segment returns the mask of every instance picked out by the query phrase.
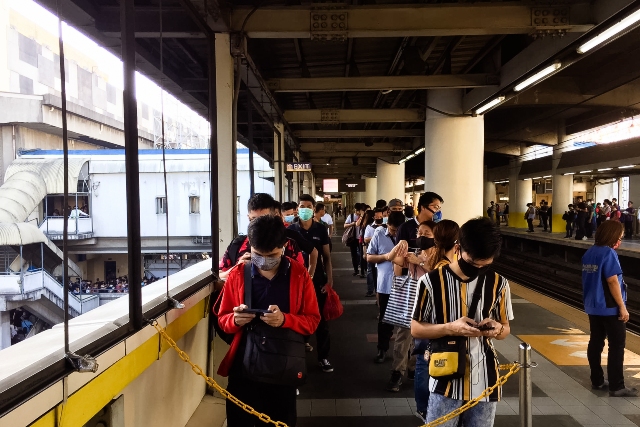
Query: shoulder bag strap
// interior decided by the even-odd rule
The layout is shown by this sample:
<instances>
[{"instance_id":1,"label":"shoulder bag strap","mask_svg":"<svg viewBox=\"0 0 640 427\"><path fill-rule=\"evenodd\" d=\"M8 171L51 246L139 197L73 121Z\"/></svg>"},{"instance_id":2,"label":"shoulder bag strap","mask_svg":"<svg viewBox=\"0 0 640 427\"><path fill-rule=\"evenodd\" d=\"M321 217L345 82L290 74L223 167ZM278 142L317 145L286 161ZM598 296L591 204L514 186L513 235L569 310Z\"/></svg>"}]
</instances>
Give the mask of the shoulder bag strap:
<instances>
[{"instance_id":1,"label":"shoulder bag strap","mask_svg":"<svg viewBox=\"0 0 640 427\"><path fill-rule=\"evenodd\" d=\"M251 276L252 264L249 262L244 264L244 303L247 307L252 308L252 278Z\"/></svg>"},{"instance_id":2,"label":"shoulder bag strap","mask_svg":"<svg viewBox=\"0 0 640 427\"><path fill-rule=\"evenodd\" d=\"M484 276L482 276L483 281L481 285L479 278L473 293L471 305L469 307L468 315L470 314L474 316L477 310L478 303L479 303L483 288L484 288Z\"/></svg>"}]
</instances>

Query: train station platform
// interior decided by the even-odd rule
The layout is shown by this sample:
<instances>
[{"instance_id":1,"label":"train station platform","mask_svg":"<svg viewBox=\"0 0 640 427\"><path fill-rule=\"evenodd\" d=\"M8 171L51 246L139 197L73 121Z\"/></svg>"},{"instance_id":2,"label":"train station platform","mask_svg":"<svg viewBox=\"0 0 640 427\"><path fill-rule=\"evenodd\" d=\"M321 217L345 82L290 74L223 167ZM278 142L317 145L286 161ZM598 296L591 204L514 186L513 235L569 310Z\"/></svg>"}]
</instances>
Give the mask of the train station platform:
<instances>
[{"instance_id":1,"label":"train station platform","mask_svg":"<svg viewBox=\"0 0 640 427\"><path fill-rule=\"evenodd\" d=\"M531 240L562 245L577 248L587 249L593 245L594 241L593 237L586 240L575 240L575 233L573 238L565 238L566 233L563 224L561 231L548 232L544 232L542 228L535 226L533 233L528 232L526 228L521 228L501 226L500 229L502 234L506 236L511 236ZM624 238L621 243L618 253L625 256L640 258L640 236L633 238Z\"/></svg>"},{"instance_id":2,"label":"train station platform","mask_svg":"<svg viewBox=\"0 0 640 427\"><path fill-rule=\"evenodd\" d=\"M300 390L298 401L298 427L317 427L330 425L334 427L371 426L415 427L422 424L415 414L413 382L404 378L400 392L395 393L384 391L391 374L391 360L379 365L372 362L376 353L377 309L375 298L366 298L366 280L353 276L349 252L338 237L334 237L332 257L335 287L344 305L344 315L330 324L331 336L330 361L334 367L334 373L324 373L317 367L315 350L308 354L309 380ZM529 342L533 348L532 360L539 364L533 371L533 426L573 427L586 426L625 426L640 425L640 398L610 398L606 391L591 390L586 352L589 333L587 316L582 312L515 283L511 283L515 319L512 323L512 335L503 341L494 342L502 363L509 363L518 359L518 348L520 341ZM498 405L495 427L519 426L518 373L503 386L504 398ZM640 387L640 337L628 332L625 375L627 387ZM219 418L224 415L222 403L206 395L189 427L220 425L204 414L209 410ZM514 229L503 228L506 232L519 233ZM208 423L194 422L196 416ZM535 232L531 238L543 235ZM547 239L557 239L552 233Z\"/></svg>"}]
</instances>

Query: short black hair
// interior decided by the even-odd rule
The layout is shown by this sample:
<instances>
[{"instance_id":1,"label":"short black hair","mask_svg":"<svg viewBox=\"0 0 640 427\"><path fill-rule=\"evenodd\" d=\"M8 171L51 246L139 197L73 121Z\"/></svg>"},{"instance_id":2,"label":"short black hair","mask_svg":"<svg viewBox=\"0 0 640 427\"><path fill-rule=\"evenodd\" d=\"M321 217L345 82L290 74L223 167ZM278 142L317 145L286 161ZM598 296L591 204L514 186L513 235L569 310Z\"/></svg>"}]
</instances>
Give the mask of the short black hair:
<instances>
[{"instance_id":1,"label":"short black hair","mask_svg":"<svg viewBox=\"0 0 640 427\"><path fill-rule=\"evenodd\" d=\"M278 201L275 201L274 199L274 211L277 213L281 214L282 212L282 208L283 204Z\"/></svg>"},{"instance_id":2,"label":"short black hair","mask_svg":"<svg viewBox=\"0 0 640 427\"><path fill-rule=\"evenodd\" d=\"M299 196L299 202L306 201L311 202L314 207L315 207L316 203L315 199L310 195L308 194L303 194Z\"/></svg>"},{"instance_id":3,"label":"short black hair","mask_svg":"<svg viewBox=\"0 0 640 427\"><path fill-rule=\"evenodd\" d=\"M282 211L286 211L291 209L295 209L297 208L297 204L294 202L283 202L282 205Z\"/></svg>"},{"instance_id":4,"label":"short black hair","mask_svg":"<svg viewBox=\"0 0 640 427\"><path fill-rule=\"evenodd\" d=\"M387 206L387 201L383 199L381 199L376 202L376 208L383 208Z\"/></svg>"},{"instance_id":5,"label":"short black hair","mask_svg":"<svg viewBox=\"0 0 640 427\"><path fill-rule=\"evenodd\" d=\"M249 199L247 206L247 212L254 211L258 211L266 209L273 211L274 207L275 200L271 195L264 193L257 193Z\"/></svg>"},{"instance_id":6,"label":"short black hair","mask_svg":"<svg viewBox=\"0 0 640 427\"><path fill-rule=\"evenodd\" d=\"M396 227L398 227L404 223L406 219L403 213L404 212L392 211L389 215L388 217L387 224Z\"/></svg>"},{"instance_id":7,"label":"short black hair","mask_svg":"<svg viewBox=\"0 0 640 427\"><path fill-rule=\"evenodd\" d=\"M354 208L357 210L363 210L365 206L364 205L363 203L357 202L359 203L355 203Z\"/></svg>"},{"instance_id":8,"label":"short black hair","mask_svg":"<svg viewBox=\"0 0 640 427\"><path fill-rule=\"evenodd\" d=\"M420 197L418 201L418 209L419 213L422 209L420 208L426 208L435 200L439 200L441 204L445 202L444 201L442 197L436 193L434 192L424 192Z\"/></svg>"},{"instance_id":9,"label":"short black hair","mask_svg":"<svg viewBox=\"0 0 640 427\"><path fill-rule=\"evenodd\" d=\"M375 213L373 214L378 213L382 213L386 212L386 209L384 208L375 208L373 212Z\"/></svg>"},{"instance_id":10,"label":"short black hair","mask_svg":"<svg viewBox=\"0 0 640 427\"><path fill-rule=\"evenodd\" d=\"M315 211L316 213L322 211L320 210L326 209L325 204L320 202L315 205Z\"/></svg>"},{"instance_id":11,"label":"short black hair","mask_svg":"<svg viewBox=\"0 0 640 427\"><path fill-rule=\"evenodd\" d=\"M250 245L257 250L265 253L284 246L286 242L285 227L281 218L271 215L264 215L255 219L249 223L247 234Z\"/></svg>"},{"instance_id":12,"label":"short black hair","mask_svg":"<svg viewBox=\"0 0 640 427\"><path fill-rule=\"evenodd\" d=\"M484 217L479 217L470 220L463 224L459 232L459 242L462 250L467 253L472 260L483 260L491 258L495 258L499 256L502 242L501 236L498 228L491 219Z\"/></svg>"}]
</instances>

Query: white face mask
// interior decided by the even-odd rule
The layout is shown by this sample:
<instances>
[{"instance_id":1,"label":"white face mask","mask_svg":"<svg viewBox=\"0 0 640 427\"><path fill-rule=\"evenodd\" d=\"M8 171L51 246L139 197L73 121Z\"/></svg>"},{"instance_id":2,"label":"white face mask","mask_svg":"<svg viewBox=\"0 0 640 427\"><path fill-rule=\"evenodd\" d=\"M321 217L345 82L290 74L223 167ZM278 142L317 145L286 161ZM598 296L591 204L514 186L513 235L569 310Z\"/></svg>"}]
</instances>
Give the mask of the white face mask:
<instances>
[{"instance_id":1,"label":"white face mask","mask_svg":"<svg viewBox=\"0 0 640 427\"><path fill-rule=\"evenodd\" d=\"M282 255L271 256L266 257L252 252L251 257L252 263L259 269L263 271L270 271L276 268L280 264L281 258L284 253L284 248Z\"/></svg>"}]
</instances>

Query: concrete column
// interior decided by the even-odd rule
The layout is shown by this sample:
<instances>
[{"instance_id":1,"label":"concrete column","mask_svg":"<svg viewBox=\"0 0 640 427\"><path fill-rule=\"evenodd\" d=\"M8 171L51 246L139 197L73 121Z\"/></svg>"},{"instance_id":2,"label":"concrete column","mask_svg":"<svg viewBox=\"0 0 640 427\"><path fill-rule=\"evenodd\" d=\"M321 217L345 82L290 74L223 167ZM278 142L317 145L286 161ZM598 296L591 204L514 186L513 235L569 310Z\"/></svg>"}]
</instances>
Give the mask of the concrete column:
<instances>
[{"instance_id":1,"label":"concrete column","mask_svg":"<svg viewBox=\"0 0 640 427\"><path fill-rule=\"evenodd\" d=\"M563 225L562 215L567 208L567 205L573 203L573 175L555 175L553 183L553 198L552 219L554 226L554 231L558 232L560 231L564 231L564 228L556 225L557 224Z\"/></svg>"},{"instance_id":2,"label":"concrete column","mask_svg":"<svg viewBox=\"0 0 640 427\"><path fill-rule=\"evenodd\" d=\"M550 202L552 205L552 225L556 232L564 231L564 224L562 216L567 208L567 205L573 203L573 175L562 175L557 173L557 167L562 156L562 152L557 147L561 145L565 138L565 132L564 123L559 123L557 133L558 145L554 147L552 158L552 164L553 190Z\"/></svg>"},{"instance_id":3,"label":"concrete column","mask_svg":"<svg viewBox=\"0 0 640 427\"><path fill-rule=\"evenodd\" d=\"M485 180L484 180L483 203L483 216L488 217L487 211L488 205L489 207L492 200L495 204L498 202L496 198L495 183L487 179L487 169L485 166L484 170L484 174Z\"/></svg>"},{"instance_id":4,"label":"concrete column","mask_svg":"<svg viewBox=\"0 0 640 427\"><path fill-rule=\"evenodd\" d=\"M279 137L277 132L274 132L274 165L275 187L275 191L274 198L282 202L288 200L285 184L285 170L286 166L284 162L285 156L284 157L285 137L284 125L281 123L276 123L275 125L281 136L279 141Z\"/></svg>"},{"instance_id":5,"label":"concrete column","mask_svg":"<svg viewBox=\"0 0 640 427\"><path fill-rule=\"evenodd\" d=\"M310 188L310 194L315 198L317 193L316 186L316 180L315 175L311 173L310 176L310 183L311 181Z\"/></svg>"},{"instance_id":6,"label":"concrete column","mask_svg":"<svg viewBox=\"0 0 640 427\"><path fill-rule=\"evenodd\" d=\"M483 166L484 144L484 123L483 116L473 117L450 117L427 109L425 128L425 190L439 193L444 198L443 217L457 222L461 225L470 218L481 216L483 212ZM457 89L429 90L427 102L429 106L451 113L462 113L462 91Z\"/></svg>"},{"instance_id":7,"label":"concrete column","mask_svg":"<svg viewBox=\"0 0 640 427\"><path fill-rule=\"evenodd\" d=\"M374 207L377 199L377 178L365 178L365 182L366 188L365 193L364 202L373 207Z\"/></svg>"},{"instance_id":8,"label":"concrete column","mask_svg":"<svg viewBox=\"0 0 640 427\"><path fill-rule=\"evenodd\" d=\"M219 191L219 203L220 255L222 255L234 237L234 225L237 215L234 210L236 194L236 188L231 185L233 176L236 172L233 167L233 159L236 145L233 139L233 123L232 118L233 104L234 68L233 60L230 54L230 41L229 34L218 33L215 37L216 55L217 120L218 156L219 177L225 181L219 187L227 190Z\"/></svg>"},{"instance_id":9,"label":"concrete column","mask_svg":"<svg viewBox=\"0 0 640 427\"><path fill-rule=\"evenodd\" d=\"M526 203L520 207L519 203L518 194L519 189L518 184L518 176L521 166L521 162L512 158L509 165L509 205L510 209L509 220L509 226L521 226L521 220L518 220L518 217L523 218ZM522 222L526 225L526 222Z\"/></svg>"},{"instance_id":10,"label":"concrete column","mask_svg":"<svg viewBox=\"0 0 640 427\"><path fill-rule=\"evenodd\" d=\"M629 200L634 202L634 206L637 210L640 206L640 175L629 175Z\"/></svg>"},{"instance_id":11,"label":"concrete column","mask_svg":"<svg viewBox=\"0 0 640 427\"><path fill-rule=\"evenodd\" d=\"M397 164L389 163L383 160L379 159L377 161L377 183L376 200L383 199L388 203L392 199L397 198L403 201L404 197L405 173L405 164ZM375 200L371 207L375 206Z\"/></svg>"},{"instance_id":12,"label":"concrete column","mask_svg":"<svg viewBox=\"0 0 640 427\"><path fill-rule=\"evenodd\" d=\"M528 228L527 222L524 216L527 209L527 203L532 203L533 201L532 180L522 180L520 179L515 182L516 192L516 196L515 201L510 203L509 225L515 227L524 228Z\"/></svg>"},{"instance_id":13,"label":"concrete column","mask_svg":"<svg viewBox=\"0 0 640 427\"><path fill-rule=\"evenodd\" d=\"M10 311L0 311L0 350L11 346L11 341L10 320Z\"/></svg>"},{"instance_id":14,"label":"concrete column","mask_svg":"<svg viewBox=\"0 0 640 427\"><path fill-rule=\"evenodd\" d=\"M354 198L355 202L360 203L366 203L366 193L364 192L355 192L354 194ZM368 204L373 207L376 205L374 205Z\"/></svg>"}]
</instances>

